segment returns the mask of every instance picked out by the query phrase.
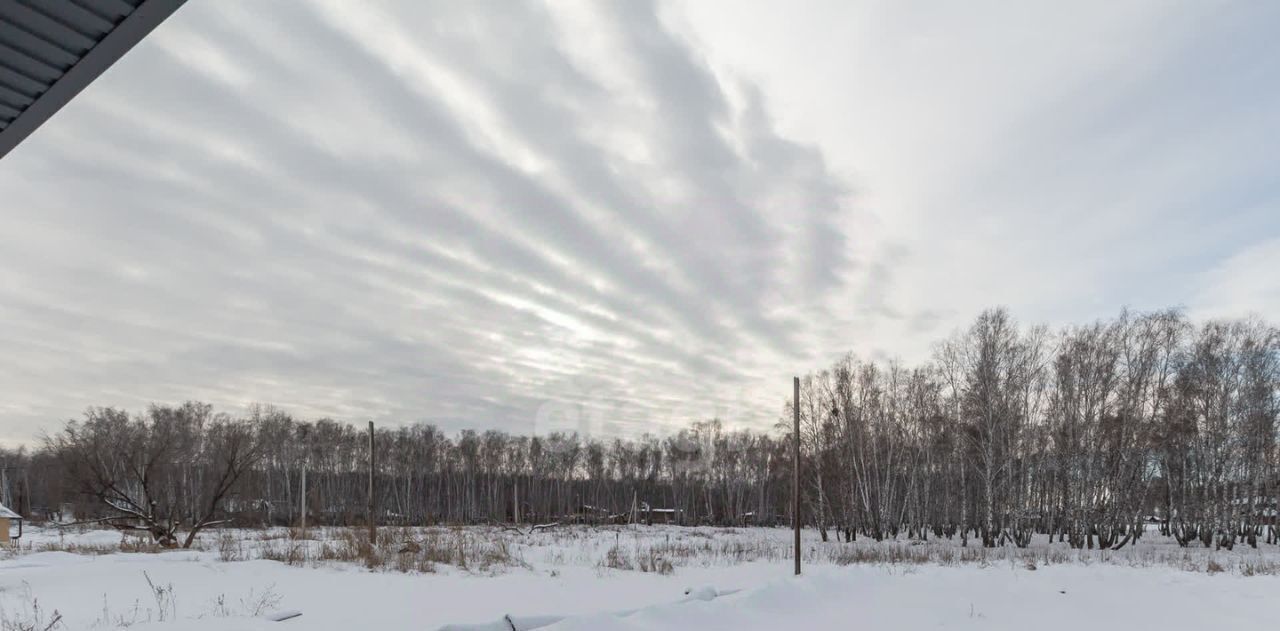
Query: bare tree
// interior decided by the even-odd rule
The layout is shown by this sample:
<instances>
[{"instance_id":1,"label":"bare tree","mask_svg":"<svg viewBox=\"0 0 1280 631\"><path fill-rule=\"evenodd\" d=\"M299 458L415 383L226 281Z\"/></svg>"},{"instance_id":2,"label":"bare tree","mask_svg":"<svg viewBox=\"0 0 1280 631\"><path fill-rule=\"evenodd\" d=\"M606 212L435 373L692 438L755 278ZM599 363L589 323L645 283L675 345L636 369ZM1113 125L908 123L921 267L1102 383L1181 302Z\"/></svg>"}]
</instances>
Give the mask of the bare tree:
<instances>
[{"instance_id":1,"label":"bare tree","mask_svg":"<svg viewBox=\"0 0 1280 631\"><path fill-rule=\"evenodd\" d=\"M125 411L109 408L90 408L81 422L70 421L60 433L46 439L45 447L61 464L69 479L83 492L97 499L109 510L106 519L118 527L145 530L159 545L176 546L178 530L185 525L189 531L182 545L189 548L199 530L213 523L234 485L249 468L256 466L262 453L253 425L213 414L209 406L189 402L176 408L153 406L143 417L131 418Z\"/></svg>"},{"instance_id":2,"label":"bare tree","mask_svg":"<svg viewBox=\"0 0 1280 631\"><path fill-rule=\"evenodd\" d=\"M1124 547L1142 536L1149 515L1183 545L1225 546L1280 542L1275 527L1280 477L1280 332L1259 320L1211 321L1194 327L1179 311L1132 313L1050 334L1043 327L1020 327L1005 309L993 309L938 345L930 361L918 366L846 357L802 379L801 438L803 446L801 518L824 533L875 538L977 537L986 545L1027 545L1034 533L1082 547ZM374 437L377 503L390 524L633 520L645 504L680 523L773 524L782 522L791 503L790 400L775 432L729 431L733 419L698 419L665 438L610 439L561 433L533 436L467 430L451 437L426 423L378 429ZM307 469L309 522L353 525L367 506L367 437L350 424L326 419L300 421L272 407L255 407L240 419L216 413L207 404L151 407L135 415L112 408L92 408L31 452L1 452L0 493L26 511L52 513L82 497L73 512L148 532L161 545L191 545L200 530L226 520L265 524L294 524L302 467Z\"/></svg>"}]
</instances>

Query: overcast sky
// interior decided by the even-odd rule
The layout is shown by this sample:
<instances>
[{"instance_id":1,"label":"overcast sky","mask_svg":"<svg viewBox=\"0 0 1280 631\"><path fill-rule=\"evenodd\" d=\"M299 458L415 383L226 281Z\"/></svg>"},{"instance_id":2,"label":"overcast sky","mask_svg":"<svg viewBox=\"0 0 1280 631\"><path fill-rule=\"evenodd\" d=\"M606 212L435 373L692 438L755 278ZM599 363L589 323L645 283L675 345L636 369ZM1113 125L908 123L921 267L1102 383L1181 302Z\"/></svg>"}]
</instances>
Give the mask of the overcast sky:
<instances>
[{"instance_id":1,"label":"overcast sky","mask_svg":"<svg viewBox=\"0 0 1280 631\"><path fill-rule=\"evenodd\" d=\"M26 443L93 404L129 407L197 398L238 413L254 402L273 403L301 416L531 432L576 427L600 434L661 433L715 414L734 426L768 427L789 395L791 375L821 367L843 353L924 361L931 345L991 305L1008 305L1021 321L1062 324L1113 315L1123 308L1183 306L1196 317L1255 314L1280 318L1280 3L1122 3L665 2L235 2L192 0L0 164L0 443Z\"/></svg>"}]
</instances>

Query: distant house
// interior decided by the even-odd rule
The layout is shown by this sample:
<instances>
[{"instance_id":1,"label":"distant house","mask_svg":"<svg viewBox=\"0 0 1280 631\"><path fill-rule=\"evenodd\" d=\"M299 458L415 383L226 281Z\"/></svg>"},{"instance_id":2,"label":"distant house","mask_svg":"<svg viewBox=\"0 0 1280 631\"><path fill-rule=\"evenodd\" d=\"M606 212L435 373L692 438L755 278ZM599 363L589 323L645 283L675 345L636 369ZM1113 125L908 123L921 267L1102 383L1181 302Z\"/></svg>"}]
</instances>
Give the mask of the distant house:
<instances>
[{"instance_id":1,"label":"distant house","mask_svg":"<svg viewBox=\"0 0 1280 631\"><path fill-rule=\"evenodd\" d=\"M598 524L603 523L610 523L612 516L608 509L587 504L580 504L575 511L564 516L564 519L572 523Z\"/></svg>"},{"instance_id":2,"label":"distant house","mask_svg":"<svg viewBox=\"0 0 1280 631\"><path fill-rule=\"evenodd\" d=\"M22 536L22 524L23 520L22 516L6 507L0 504L0 543L7 544L14 542ZM11 534L14 529L16 525L16 534Z\"/></svg>"},{"instance_id":3,"label":"distant house","mask_svg":"<svg viewBox=\"0 0 1280 631\"><path fill-rule=\"evenodd\" d=\"M683 523L684 520L683 509L665 508L656 508L652 507L646 502L642 502L639 508L639 512L642 520L648 524L658 523L669 524Z\"/></svg>"},{"instance_id":4,"label":"distant house","mask_svg":"<svg viewBox=\"0 0 1280 631\"><path fill-rule=\"evenodd\" d=\"M781 514L758 514L754 511L749 511L742 514L741 521L745 525L768 526L774 526L778 524L786 522L786 516Z\"/></svg>"},{"instance_id":5,"label":"distant house","mask_svg":"<svg viewBox=\"0 0 1280 631\"><path fill-rule=\"evenodd\" d=\"M653 508L645 512L647 513L649 523L659 523L672 524L682 522L684 512L682 509L662 508Z\"/></svg>"}]
</instances>

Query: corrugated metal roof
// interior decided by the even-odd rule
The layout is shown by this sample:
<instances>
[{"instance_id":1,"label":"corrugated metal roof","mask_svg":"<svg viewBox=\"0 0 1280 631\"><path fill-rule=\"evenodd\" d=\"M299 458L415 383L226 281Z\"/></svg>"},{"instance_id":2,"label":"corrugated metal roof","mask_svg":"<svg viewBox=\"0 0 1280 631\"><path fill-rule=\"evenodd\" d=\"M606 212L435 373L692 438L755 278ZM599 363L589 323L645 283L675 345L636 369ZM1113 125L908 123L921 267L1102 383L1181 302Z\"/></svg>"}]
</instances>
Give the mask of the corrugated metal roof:
<instances>
[{"instance_id":1,"label":"corrugated metal roof","mask_svg":"<svg viewBox=\"0 0 1280 631\"><path fill-rule=\"evenodd\" d=\"M183 0L0 0L0 159L4 156L183 4Z\"/></svg>"},{"instance_id":2,"label":"corrugated metal roof","mask_svg":"<svg viewBox=\"0 0 1280 631\"><path fill-rule=\"evenodd\" d=\"M23 519L20 515L1 504L0 505L0 518L17 519Z\"/></svg>"}]
</instances>

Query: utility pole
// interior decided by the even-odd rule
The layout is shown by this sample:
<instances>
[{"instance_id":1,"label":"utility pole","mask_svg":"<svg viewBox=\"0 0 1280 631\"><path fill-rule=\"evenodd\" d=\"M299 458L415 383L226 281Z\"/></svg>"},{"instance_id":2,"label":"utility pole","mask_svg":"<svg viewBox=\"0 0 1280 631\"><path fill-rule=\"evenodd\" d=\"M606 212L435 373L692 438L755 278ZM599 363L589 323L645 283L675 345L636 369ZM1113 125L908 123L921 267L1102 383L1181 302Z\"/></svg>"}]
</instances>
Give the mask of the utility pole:
<instances>
[{"instance_id":1,"label":"utility pole","mask_svg":"<svg viewBox=\"0 0 1280 631\"><path fill-rule=\"evenodd\" d=\"M793 414L794 418L793 439L793 510L794 552L794 572L797 576L801 574L801 532L800 509L800 422L799 403L800 381L798 377L793 377Z\"/></svg>"},{"instance_id":2,"label":"utility pole","mask_svg":"<svg viewBox=\"0 0 1280 631\"><path fill-rule=\"evenodd\" d=\"M369 464L368 481L368 501L367 505L368 515L368 532L371 545L376 545L376 529L375 512L376 508L375 495L375 457L374 424L370 420L368 427Z\"/></svg>"},{"instance_id":3,"label":"utility pole","mask_svg":"<svg viewBox=\"0 0 1280 631\"><path fill-rule=\"evenodd\" d=\"M307 462L304 460L302 468L301 477L300 515L301 515L300 523L302 536L305 540L307 525Z\"/></svg>"}]
</instances>

